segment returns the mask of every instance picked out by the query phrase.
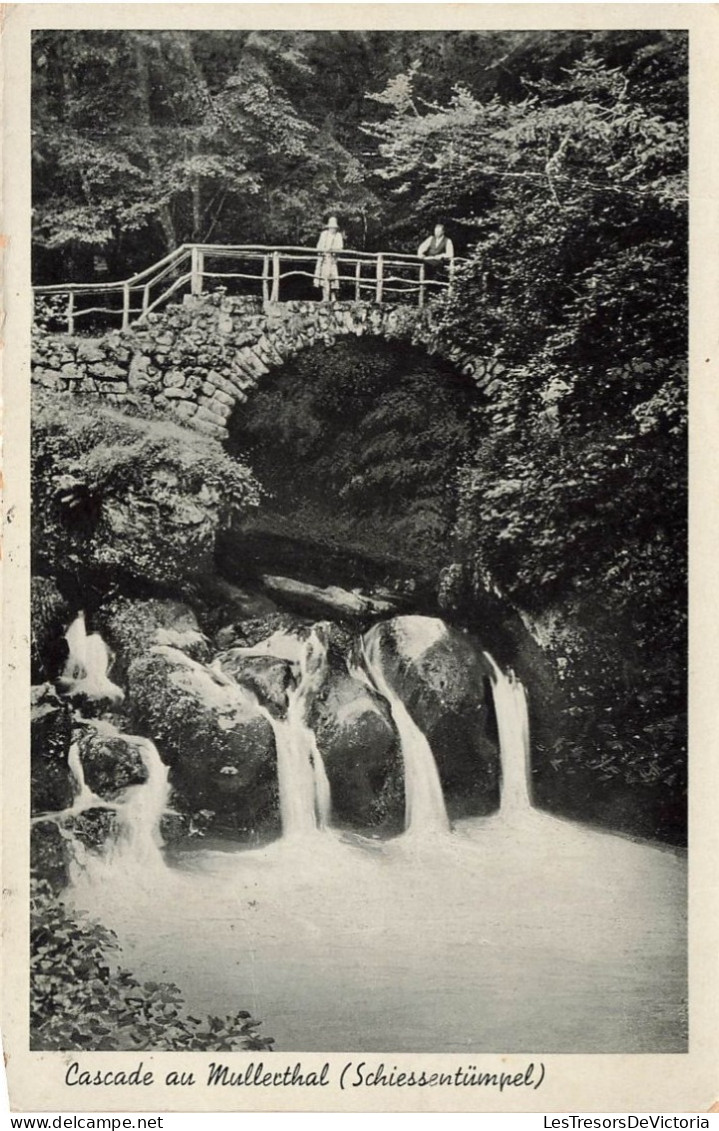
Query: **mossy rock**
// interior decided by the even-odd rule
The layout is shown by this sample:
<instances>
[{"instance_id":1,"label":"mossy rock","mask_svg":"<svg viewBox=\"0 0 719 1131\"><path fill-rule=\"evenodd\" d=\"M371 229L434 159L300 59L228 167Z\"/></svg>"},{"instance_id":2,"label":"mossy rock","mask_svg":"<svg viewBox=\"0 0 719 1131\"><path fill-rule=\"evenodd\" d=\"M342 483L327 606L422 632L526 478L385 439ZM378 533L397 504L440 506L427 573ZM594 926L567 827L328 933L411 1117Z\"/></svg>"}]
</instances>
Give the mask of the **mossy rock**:
<instances>
[{"instance_id":1,"label":"mossy rock","mask_svg":"<svg viewBox=\"0 0 719 1131\"><path fill-rule=\"evenodd\" d=\"M39 575L33 575L31 579L31 676L33 683L40 683L46 680L54 680L58 675L67 656L67 645L64 639L64 634L70 619L70 610L53 579Z\"/></svg>"},{"instance_id":2,"label":"mossy rock","mask_svg":"<svg viewBox=\"0 0 719 1131\"><path fill-rule=\"evenodd\" d=\"M228 650L216 657L215 663L239 685L250 691L257 699L260 704L268 709L278 718L286 717L288 704L287 693L292 678L290 665L283 660L270 656L248 656L241 647Z\"/></svg>"},{"instance_id":3,"label":"mossy rock","mask_svg":"<svg viewBox=\"0 0 719 1131\"><path fill-rule=\"evenodd\" d=\"M70 868L72 860L72 848L67 836L63 834L55 820L42 820L33 823L31 827L30 844L30 857L31 871L36 878L47 881L56 894L68 886L70 881Z\"/></svg>"},{"instance_id":4,"label":"mossy rock","mask_svg":"<svg viewBox=\"0 0 719 1131\"><path fill-rule=\"evenodd\" d=\"M158 411L147 417L112 406L93 397L71 396L35 389L33 396L32 488L33 492L32 537L34 554L40 569L98 584L126 576L136 583L169 586L200 582L214 570L215 542L220 529L258 504L257 484L249 470L238 460L232 460L218 442L185 427Z\"/></svg>"},{"instance_id":5,"label":"mossy rock","mask_svg":"<svg viewBox=\"0 0 719 1131\"><path fill-rule=\"evenodd\" d=\"M402 760L396 733L385 700L347 673L345 665L336 661L329 664L323 680L311 701L308 721L315 731L331 789L334 820L338 823L360 829L381 827L394 831L402 830L404 820L404 793Z\"/></svg>"},{"instance_id":6,"label":"mossy rock","mask_svg":"<svg viewBox=\"0 0 719 1131\"><path fill-rule=\"evenodd\" d=\"M97 728L89 728L79 737L78 744L86 784L95 794L105 800L116 800L123 790L130 786L145 784L148 778L148 773L138 745L132 738L115 731L114 727L104 726L101 722Z\"/></svg>"},{"instance_id":7,"label":"mossy rock","mask_svg":"<svg viewBox=\"0 0 719 1131\"><path fill-rule=\"evenodd\" d=\"M499 754L494 732L494 715L489 678L490 665L464 634L451 629L437 618L409 616L393 618L378 625L371 631L379 638L385 678L404 703L414 721L426 737L435 757L448 811L451 817L486 814L498 806L500 777Z\"/></svg>"},{"instance_id":8,"label":"mossy rock","mask_svg":"<svg viewBox=\"0 0 719 1131\"><path fill-rule=\"evenodd\" d=\"M148 656L132 661L128 673L129 703L135 729L153 738L164 761L171 767L170 781L186 812L206 809L215 813L218 826L233 828L240 834L251 833L260 827L279 828L276 757L273 730L252 696L219 672L198 663L174 648L156 646Z\"/></svg>"},{"instance_id":9,"label":"mossy rock","mask_svg":"<svg viewBox=\"0 0 719 1131\"><path fill-rule=\"evenodd\" d=\"M125 679L129 665L136 659L148 654L153 645L170 646L201 662L208 661L210 653L209 645L201 630L194 612L187 604L171 599L148 599L118 598L100 608L94 618L114 654L114 671L119 678Z\"/></svg>"},{"instance_id":10,"label":"mossy rock","mask_svg":"<svg viewBox=\"0 0 719 1131\"><path fill-rule=\"evenodd\" d=\"M76 787L67 761L72 739L72 720L70 708L57 694L50 684L33 687L31 694L31 802L33 815L66 809L72 805Z\"/></svg>"}]
</instances>

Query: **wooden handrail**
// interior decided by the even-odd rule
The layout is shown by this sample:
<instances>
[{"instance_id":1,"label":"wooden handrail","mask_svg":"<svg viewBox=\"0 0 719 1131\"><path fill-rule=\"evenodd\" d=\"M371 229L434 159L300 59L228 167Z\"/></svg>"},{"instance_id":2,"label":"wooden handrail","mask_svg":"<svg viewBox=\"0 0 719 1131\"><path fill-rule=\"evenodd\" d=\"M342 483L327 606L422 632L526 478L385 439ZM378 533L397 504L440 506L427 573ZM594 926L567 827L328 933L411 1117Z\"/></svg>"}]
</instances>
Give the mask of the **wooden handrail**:
<instances>
[{"instance_id":1,"label":"wooden handrail","mask_svg":"<svg viewBox=\"0 0 719 1131\"><path fill-rule=\"evenodd\" d=\"M114 282L51 284L32 287L34 296L67 295L65 322L70 333L74 331L76 320L80 315L105 309L94 307L79 311L74 298L81 295L118 295L118 308L107 307L107 315L120 315L123 330L129 327L132 314L139 312L131 307L130 294L136 290L142 292L142 306L138 316L143 319L189 281L192 295L202 294L204 278L239 278L256 281L264 301L279 302L281 280L293 276L313 277L319 249L289 245L239 245L194 243L183 244L150 266L124 280ZM370 252L344 249L334 256L338 266L353 265L352 276L338 271L338 281L352 283L356 300L362 291L374 291L374 302L381 303L385 294L416 294L418 305L423 306L429 290L448 289L452 284L454 270L460 259L449 261L448 279L426 279L426 259L415 254L400 252ZM261 268L258 274L206 271L206 260L211 258L244 261L260 260ZM190 270L174 278L161 294L152 299L151 289L180 270L181 264L190 259ZM312 265L309 270L281 271L281 260L290 264L303 263ZM402 277L397 271L410 272L415 278ZM363 273L363 264L375 269Z\"/></svg>"}]
</instances>

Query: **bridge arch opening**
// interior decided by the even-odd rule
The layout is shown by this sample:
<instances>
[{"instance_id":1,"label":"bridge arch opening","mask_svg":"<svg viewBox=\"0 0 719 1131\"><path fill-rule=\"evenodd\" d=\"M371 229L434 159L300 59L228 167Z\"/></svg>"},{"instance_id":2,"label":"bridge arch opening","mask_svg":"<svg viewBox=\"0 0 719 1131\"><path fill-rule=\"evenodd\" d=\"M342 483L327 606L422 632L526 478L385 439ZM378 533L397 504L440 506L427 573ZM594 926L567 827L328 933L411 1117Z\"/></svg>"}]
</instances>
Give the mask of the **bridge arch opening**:
<instances>
[{"instance_id":1,"label":"bridge arch opening","mask_svg":"<svg viewBox=\"0 0 719 1131\"><path fill-rule=\"evenodd\" d=\"M246 402L235 405L227 421L227 451L251 465L265 492L259 511L236 536L230 531L219 551L224 569L239 577L281 572L322 585L377 585L388 582L434 587L438 570L448 562L449 541L457 504L457 467L472 445L475 407L480 395L473 381L446 361L404 343L374 338L345 338L330 345L316 344L264 376Z\"/></svg>"}]
</instances>

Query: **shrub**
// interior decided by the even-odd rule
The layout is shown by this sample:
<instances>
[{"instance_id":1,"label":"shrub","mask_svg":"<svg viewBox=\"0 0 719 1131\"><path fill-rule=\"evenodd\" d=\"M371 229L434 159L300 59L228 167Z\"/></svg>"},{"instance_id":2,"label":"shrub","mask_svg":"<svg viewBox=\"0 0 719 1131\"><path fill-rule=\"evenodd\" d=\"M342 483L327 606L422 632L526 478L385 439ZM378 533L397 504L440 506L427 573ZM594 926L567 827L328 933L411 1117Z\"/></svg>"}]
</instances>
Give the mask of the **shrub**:
<instances>
[{"instance_id":1,"label":"shrub","mask_svg":"<svg viewBox=\"0 0 719 1131\"><path fill-rule=\"evenodd\" d=\"M146 419L138 411L127 412L91 399L42 392L34 400L32 462L34 569L50 566L51 572L83 576L121 572L154 584L172 584L200 577L211 569L217 532L258 503L258 488L249 468L228 456L221 445L157 413Z\"/></svg>"},{"instance_id":2,"label":"shrub","mask_svg":"<svg viewBox=\"0 0 719 1131\"><path fill-rule=\"evenodd\" d=\"M113 932L80 914L71 913L44 881L33 881L31 911L31 946L30 977L31 991L30 1046L34 1051L57 1050L173 1050L208 1050L212 1051L271 1050L274 1040L258 1035L258 1023L244 1010L223 1018L197 1018L188 1011L179 988L171 983L141 982L117 963L120 947Z\"/></svg>"}]
</instances>

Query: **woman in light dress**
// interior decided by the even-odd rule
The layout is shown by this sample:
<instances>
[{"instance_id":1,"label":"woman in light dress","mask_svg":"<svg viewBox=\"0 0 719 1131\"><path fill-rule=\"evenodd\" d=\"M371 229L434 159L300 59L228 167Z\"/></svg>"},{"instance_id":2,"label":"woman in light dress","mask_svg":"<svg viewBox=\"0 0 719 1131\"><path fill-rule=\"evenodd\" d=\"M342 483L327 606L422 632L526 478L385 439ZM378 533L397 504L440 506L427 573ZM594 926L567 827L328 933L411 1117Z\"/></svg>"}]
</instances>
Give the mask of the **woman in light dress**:
<instances>
[{"instance_id":1,"label":"woman in light dress","mask_svg":"<svg viewBox=\"0 0 719 1131\"><path fill-rule=\"evenodd\" d=\"M313 282L314 287L322 290L323 301L336 301L339 288L339 276L337 260L337 254L343 250L343 238L339 230L336 217L331 216L320 235L317 246L318 255Z\"/></svg>"}]
</instances>

